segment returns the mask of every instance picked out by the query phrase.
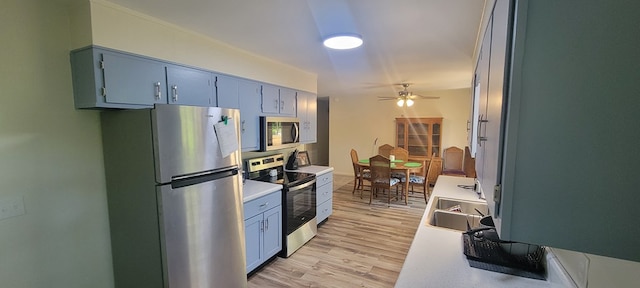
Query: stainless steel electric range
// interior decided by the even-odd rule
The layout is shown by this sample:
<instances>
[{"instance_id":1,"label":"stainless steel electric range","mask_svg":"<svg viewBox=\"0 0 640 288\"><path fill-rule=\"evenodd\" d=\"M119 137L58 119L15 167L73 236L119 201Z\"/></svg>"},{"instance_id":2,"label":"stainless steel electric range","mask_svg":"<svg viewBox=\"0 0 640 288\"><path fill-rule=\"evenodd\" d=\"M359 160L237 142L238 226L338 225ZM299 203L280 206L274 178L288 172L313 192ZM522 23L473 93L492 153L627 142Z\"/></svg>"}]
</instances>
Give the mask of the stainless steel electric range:
<instances>
[{"instance_id":1,"label":"stainless steel electric range","mask_svg":"<svg viewBox=\"0 0 640 288\"><path fill-rule=\"evenodd\" d=\"M282 199L283 215L283 249L279 255L281 257L288 257L317 234L316 205L316 178L315 174L284 171L284 158L283 153L269 156L251 159L246 161L247 178L253 180L273 183L283 185L283 195Z\"/></svg>"}]
</instances>

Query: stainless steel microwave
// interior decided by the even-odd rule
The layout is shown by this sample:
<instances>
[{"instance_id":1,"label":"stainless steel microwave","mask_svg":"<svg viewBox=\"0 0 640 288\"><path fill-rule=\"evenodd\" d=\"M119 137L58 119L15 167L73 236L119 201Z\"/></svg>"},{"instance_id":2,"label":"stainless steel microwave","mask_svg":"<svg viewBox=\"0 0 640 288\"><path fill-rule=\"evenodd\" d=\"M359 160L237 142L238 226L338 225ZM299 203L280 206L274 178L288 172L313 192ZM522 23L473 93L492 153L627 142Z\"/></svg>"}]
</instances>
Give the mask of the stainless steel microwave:
<instances>
[{"instance_id":1,"label":"stainless steel microwave","mask_svg":"<svg viewBox=\"0 0 640 288\"><path fill-rule=\"evenodd\" d=\"M261 151L268 151L289 148L295 147L299 145L299 122L298 118L280 117L268 117L262 116L260 119L260 133Z\"/></svg>"}]
</instances>

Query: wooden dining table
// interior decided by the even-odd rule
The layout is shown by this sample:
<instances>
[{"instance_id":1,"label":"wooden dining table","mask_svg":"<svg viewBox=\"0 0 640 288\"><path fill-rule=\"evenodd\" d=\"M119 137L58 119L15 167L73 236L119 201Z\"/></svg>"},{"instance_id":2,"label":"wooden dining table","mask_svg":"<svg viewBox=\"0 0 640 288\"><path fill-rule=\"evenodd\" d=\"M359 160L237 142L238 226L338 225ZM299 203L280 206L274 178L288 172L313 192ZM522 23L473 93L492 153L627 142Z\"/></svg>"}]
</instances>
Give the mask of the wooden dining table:
<instances>
[{"instance_id":1,"label":"wooden dining table","mask_svg":"<svg viewBox=\"0 0 640 288\"><path fill-rule=\"evenodd\" d=\"M390 167L392 172L400 172L405 174L405 179L403 192L405 197L405 205L409 204L408 203L408 199L409 179L411 172L418 172L422 170L423 164L419 162L409 162L411 161L406 162L402 160L397 159L391 161ZM363 168L369 168L369 159L359 159L358 164L360 166ZM364 173L360 173L360 180L362 184L362 180L363 182L362 175Z\"/></svg>"}]
</instances>

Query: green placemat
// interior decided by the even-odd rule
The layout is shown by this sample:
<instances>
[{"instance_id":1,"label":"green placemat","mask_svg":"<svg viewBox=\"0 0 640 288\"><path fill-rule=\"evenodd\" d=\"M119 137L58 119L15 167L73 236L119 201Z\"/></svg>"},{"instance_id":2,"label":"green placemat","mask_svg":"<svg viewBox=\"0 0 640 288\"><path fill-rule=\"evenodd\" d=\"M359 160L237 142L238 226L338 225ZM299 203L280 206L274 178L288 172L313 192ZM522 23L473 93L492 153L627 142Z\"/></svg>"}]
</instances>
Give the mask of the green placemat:
<instances>
[{"instance_id":1,"label":"green placemat","mask_svg":"<svg viewBox=\"0 0 640 288\"><path fill-rule=\"evenodd\" d=\"M404 166L409 167L419 167L423 164L420 163L412 162L408 162L404 164Z\"/></svg>"},{"instance_id":2,"label":"green placemat","mask_svg":"<svg viewBox=\"0 0 640 288\"><path fill-rule=\"evenodd\" d=\"M369 163L369 159L360 159L359 162L360 163L368 164ZM400 163L404 162L404 161L400 159L396 159L396 160L391 161L391 163Z\"/></svg>"}]
</instances>

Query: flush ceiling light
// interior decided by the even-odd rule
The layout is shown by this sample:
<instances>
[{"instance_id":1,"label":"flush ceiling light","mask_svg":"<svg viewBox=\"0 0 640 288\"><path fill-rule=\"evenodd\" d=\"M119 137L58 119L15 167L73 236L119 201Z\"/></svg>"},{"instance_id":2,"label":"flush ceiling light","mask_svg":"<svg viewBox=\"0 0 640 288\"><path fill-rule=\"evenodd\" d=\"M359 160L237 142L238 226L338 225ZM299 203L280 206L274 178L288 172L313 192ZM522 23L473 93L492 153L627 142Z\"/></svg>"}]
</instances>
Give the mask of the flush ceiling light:
<instances>
[{"instance_id":1,"label":"flush ceiling light","mask_svg":"<svg viewBox=\"0 0 640 288\"><path fill-rule=\"evenodd\" d=\"M356 48L362 45L363 41L360 35L354 34L340 34L338 35L334 35L327 38L323 41L324 45L329 48L342 50L347 49L351 49Z\"/></svg>"}]
</instances>

